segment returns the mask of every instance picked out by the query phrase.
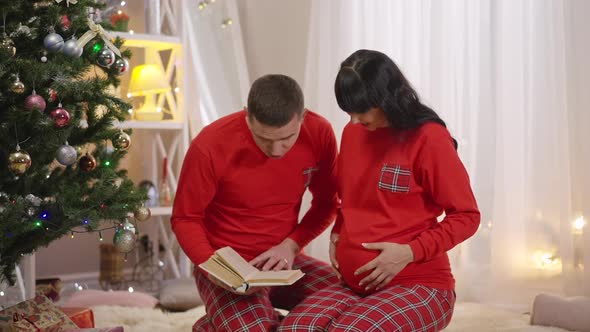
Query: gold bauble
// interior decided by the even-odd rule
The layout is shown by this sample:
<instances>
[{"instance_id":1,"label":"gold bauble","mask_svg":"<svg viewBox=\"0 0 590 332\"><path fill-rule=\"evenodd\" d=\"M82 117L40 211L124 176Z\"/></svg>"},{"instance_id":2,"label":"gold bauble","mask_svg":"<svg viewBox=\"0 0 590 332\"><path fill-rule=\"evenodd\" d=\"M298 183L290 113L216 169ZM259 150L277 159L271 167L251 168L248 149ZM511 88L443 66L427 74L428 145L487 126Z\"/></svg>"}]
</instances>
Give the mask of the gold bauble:
<instances>
[{"instance_id":1,"label":"gold bauble","mask_svg":"<svg viewBox=\"0 0 590 332\"><path fill-rule=\"evenodd\" d=\"M138 209L138 210L134 212L134 216L136 220L140 221L144 221L148 220L151 216L151 210L148 208L144 206L143 206Z\"/></svg>"},{"instance_id":2,"label":"gold bauble","mask_svg":"<svg viewBox=\"0 0 590 332\"><path fill-rule=\"evenodd\" d=\"M24 93L25 89L25 85L19 80L13 82L10 87L10 90L15 93L20 94Z\"/></svg>"},{"instance_id":3,"label":"gold bauble","mask_svg":"<svg viewBox=\"0 0 590 332\"><path fill-rule=\"evenodd\" d=\"M24 151L17 151L10 154L8 160L8 168L14 175L18 176L24 174L28 170L31 165L32 161L30 155Z\"/></svg>"},{"instance_id":4,"label":"gold bauble","mask_svg":"<svg viewBox=\"0 0 590 332\"><path fill-rule=\"evenodd\" d=\"M122 131L121 131L115 135L112 140L113 147L119 150L126 150L130 147L131 143L131 139L129 135L126 133Z\"/></svg>"}]
</instances>

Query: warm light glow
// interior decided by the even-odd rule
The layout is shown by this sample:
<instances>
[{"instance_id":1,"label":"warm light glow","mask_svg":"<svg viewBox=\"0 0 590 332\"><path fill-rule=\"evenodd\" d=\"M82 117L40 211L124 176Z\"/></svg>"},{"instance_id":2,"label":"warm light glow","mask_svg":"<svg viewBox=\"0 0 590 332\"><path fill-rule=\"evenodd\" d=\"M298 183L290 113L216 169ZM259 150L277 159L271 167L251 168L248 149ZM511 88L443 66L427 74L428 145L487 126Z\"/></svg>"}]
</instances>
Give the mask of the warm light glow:
<instances>
[{"instance_id":1,"label":"warm light glow","mask_svg":"<svg viewBox=\"0 0 590 332\"><path fill-rule=\"evenodd\" d=\"M181 90L180 89L179 87L175 87L174 90L175 93L177 93Z\"/></svg>"},{"instance_id":2,"label":"warm light glow","mask_svg":"<svg viewBox=\"0 0 590 332\"><path fill-rule=\"evenodd\" d=\"M129 86L129 95L134 96L142 96L165 92L170 89L166 76L162 68L155 64L143 64L135 67L132 72L131 80Z\"/></svg>"},{"instance_id":3,"label":"warm light glow","mask_svg":"<svg viewBox=\"0 0 590 332\"><path fill-rule=\"evenodd\" d=\"M534 267L541 270L560 271L562 270L562 262L560 258L549 252L545 251L537 251L532 254L532 259Z\"/></svg>"},{"instance_id":4,"label":"warm light glow","mask_svg":"<svg viewBox=\"0 0 590 332\"><path fill-rule=\"evenodd\" d=\"M157 107L156 110L158 112L162 112L162 108L161 107Z\"/></svg>"},{"instance_id":5,"label":"warm light glow","mask_svg":"<svg viewBox=\"0 0 590 332\"><path fill-rule=\"evenodd\" d=\"M573 223L573 227L575 231L581 232L585 226L586 223L583 216L578 217Z\"/></svg>"},{"instance_id":6,"label":"warm light glow","mask_svg":"<svg viewBox=\"0 0 590 332\"><path fill-rule=\"evenodd\" d=\"M121 1L121 4L119 5L124 6L126 5L126 1Z\"/></svg>"},{"instance_id":7,"label":"warm light glow","mask_svg":"<svg viewBox=\"0 0 590 332\"><path fill-rule=\"evenodd\" d=\"M129 34L133 35L134 34L134 30L129 30Z\"/></svg>"},{"instance_id":8,"label":"warm light glow","mask_svg":"<svg viewBox=\"0 0 590 332\"><path fill-rule=\"evenodd\" d=\"M5 295L4 291L0 291L0 296L3 296L1 297L5 296Z\"/></svg>"},{"instance_id":9,"label":"warm light glow","mask_svg":"<svg viewBox=\"0 0 590 332\"><path fill-rule=\"evenodd\" d=\"M127 98L131 98L132 96L132 94L131 93L127 93Z\"/></svg>"},{"instance_id":10,"label":"warm light glow","mask_svg":"<svg viewBox=\"0 0 590 332\"><path fill-rule=\"evenodd\" d=\"M134 292L134 288L133 287L129 287L128 290L128 292L133 293Z\"/></svg>"},{"instance_id":11,"label":"warm light glow","mask_svg":"<svg viewBox=\"0 0 590 332\"><path fill-rule=\"evenodd\" d=\"M121 15L122 14L122 10L118 10L117 13L117 14Z\"/></svg>"},{"instance_id":12,"label":"warm light glow","mask_svg":"<svg viewBox=\"0 0 590 332\"><path fill-rule=\"evenodd\" d=\"M133 108L130 108L128 111L129 114L133 114Z\"/></svg>"},{"instance_id":13,"label":"warm light glow","mask_svg":"<svg viewBox=\"0 0 590 332\"><path fill-rule=\"evenodd\" d=\"M486 227L487 225L487 228L491 229L492 227L492 222L490 221L488 221Z\"/></svg>"}]
</instances>

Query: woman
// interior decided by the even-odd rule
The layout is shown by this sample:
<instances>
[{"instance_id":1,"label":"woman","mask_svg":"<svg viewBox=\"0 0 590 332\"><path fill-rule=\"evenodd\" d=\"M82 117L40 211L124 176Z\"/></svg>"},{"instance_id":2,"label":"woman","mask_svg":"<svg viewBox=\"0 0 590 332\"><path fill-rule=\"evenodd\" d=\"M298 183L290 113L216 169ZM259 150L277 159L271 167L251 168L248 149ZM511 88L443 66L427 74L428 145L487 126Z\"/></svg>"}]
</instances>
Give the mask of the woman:
<instances>
[{"instance_id":1,"label":"woman","mask_svg":"<svg viewBox=\"0 0 590 332\"><path fill-rule=\"evenodd\" d=\"M467 173L456 151L456 143L447 130L444 122L432 109L421 103L419 97L394 62L383 53L369 50L360 50L355 52L342 63L334 85L338 104L351 118L342 135L340 156L338 160L341 208L331 235L330 256L333 266L341 275L343 283L326 288L316 293L291 311L281 325L280 331L308 330L355 331L440 331L449 324L455 300L454 281L446 252L474 234L479 226L480 216ZM444 213L444 218L440 223L436 219Z\"/></svg>"}]
</instances>

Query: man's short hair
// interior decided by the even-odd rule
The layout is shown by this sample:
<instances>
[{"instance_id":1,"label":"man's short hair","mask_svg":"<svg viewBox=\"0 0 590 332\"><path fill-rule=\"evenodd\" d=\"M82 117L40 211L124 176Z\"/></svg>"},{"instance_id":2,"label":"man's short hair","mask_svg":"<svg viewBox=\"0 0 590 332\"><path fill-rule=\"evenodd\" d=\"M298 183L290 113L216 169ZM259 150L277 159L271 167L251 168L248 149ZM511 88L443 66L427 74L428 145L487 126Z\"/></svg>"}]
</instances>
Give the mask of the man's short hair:
<instances>
[{"instance_id":1,"label":"man's short hair","mask_svg":"<svg viewBox=\"0 0 590 332\"><path fill-rule=\"evenodd\" d=\"M295 115L301 116L304 106L304 98L300 87L295 80L285 75L275 74L263 76L254 81L249 92L247 104L249 116L253 116L257 121L265 125L276 127L282 127L291 121Z\"/></svg>"}]
</instances>

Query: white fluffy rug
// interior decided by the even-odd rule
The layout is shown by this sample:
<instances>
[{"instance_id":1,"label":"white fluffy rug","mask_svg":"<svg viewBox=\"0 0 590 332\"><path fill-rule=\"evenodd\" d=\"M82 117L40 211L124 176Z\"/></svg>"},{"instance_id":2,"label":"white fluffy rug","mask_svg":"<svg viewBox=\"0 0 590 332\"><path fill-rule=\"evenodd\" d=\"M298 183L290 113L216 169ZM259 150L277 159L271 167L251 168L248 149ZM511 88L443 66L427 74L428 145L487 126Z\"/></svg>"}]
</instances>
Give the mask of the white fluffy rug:
<instances>
[{"instance_id":1,"label":"white fluffy rug","mask_svg":"<svg viewBox=\"0 0 590 332\"><path fill-rule=\"evenodd\" d=\"M143 332L147 331L170 332L188 332L196 320L204 314L204 307L198 307L187 312L175 313L164 313L160 310L109 306L100 306L93 308L97 327L120 326L124 327L125 332ZM458 303L455 308L454 316L450 325L444 332L462 331L477 332L500 331L549 332L562 332L566 330L555 328L532 326L528 324L529 316L510 312L484 305L471 303Z\"/></svg>"}]
</instances>

